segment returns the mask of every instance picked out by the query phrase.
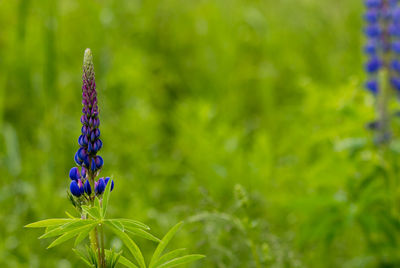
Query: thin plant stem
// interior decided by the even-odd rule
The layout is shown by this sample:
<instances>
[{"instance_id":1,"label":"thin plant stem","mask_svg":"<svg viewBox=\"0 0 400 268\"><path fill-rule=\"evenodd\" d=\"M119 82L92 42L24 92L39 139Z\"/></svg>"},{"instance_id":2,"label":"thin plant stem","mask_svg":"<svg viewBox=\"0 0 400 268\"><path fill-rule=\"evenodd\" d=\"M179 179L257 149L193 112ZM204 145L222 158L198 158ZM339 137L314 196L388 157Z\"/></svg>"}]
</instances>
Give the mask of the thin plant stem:
<instances>
[{"instance_id":1,"label":"thin plant stem","mask_svg":"<svg viewBox=\"0 0 400 268\"><path fill-rule=\"evenodd\" d=\"M104 268L106 267L105 264L105 257L104 240L104 231L103 224L101 224L99 228L100 230L100 240L101 252L102 256L101 257L103 262Z\"/></svg>"}]
</instances>

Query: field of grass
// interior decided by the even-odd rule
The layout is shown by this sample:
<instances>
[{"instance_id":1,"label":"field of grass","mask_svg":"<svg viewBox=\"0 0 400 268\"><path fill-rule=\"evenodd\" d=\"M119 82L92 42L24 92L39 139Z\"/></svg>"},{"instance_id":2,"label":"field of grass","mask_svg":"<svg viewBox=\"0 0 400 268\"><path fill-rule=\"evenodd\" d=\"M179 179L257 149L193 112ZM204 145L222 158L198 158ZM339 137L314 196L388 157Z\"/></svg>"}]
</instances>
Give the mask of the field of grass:
<instances>
[{"instance_id":1,"label":"field of grass","mask_svg":"<svg viewBox=\"0 0 400 268\"><path fill-rule=\"evenodd\" d=\"M84 267L71 250L72 242L47 250L49 239L37 240L40 231L22 228L28 223L46 218L65 217L64 211L74 212L66 194L69 187L68 171L73 165L80 130L82 61L84 50L89 46L93 52L99 101L104 164L102 174L111 174L116 182L109 206L110 216L137 219L151 226L154 234L161 236L178 221L186 222L172 245L207 255L205 259L192 263L190 267L400 267L400 223L400 119L393 118L393 140L389 146L379 147L373 144L373 134L364 126L375 118L374 97L364 90L362 16L364 9L362 1L280 0L182 0L40 1L0 1L0 267ZM137 242L147 257L155 247L154 243L138 238ZM107 232L107 247L124 248L118 238Z\"/></svg>"}]
</instances>

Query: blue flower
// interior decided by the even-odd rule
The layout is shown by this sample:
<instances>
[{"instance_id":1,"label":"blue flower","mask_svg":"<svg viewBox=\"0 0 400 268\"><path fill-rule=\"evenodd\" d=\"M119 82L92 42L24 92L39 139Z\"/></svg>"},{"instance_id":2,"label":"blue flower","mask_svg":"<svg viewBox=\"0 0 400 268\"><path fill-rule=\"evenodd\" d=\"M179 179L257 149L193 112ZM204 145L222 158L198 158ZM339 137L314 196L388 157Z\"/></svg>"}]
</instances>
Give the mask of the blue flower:
<instances>
[{"instance_id":1,"label":"blue flower","mask_svg":"<svg viewBox=\"0 0 400 268\"><path fill-rule=\"evenodd\" d=\"M364 18L367 22L372 23L377 23L379 18L379 14L378 10L374 9L370 9L372 10L369 10L365 13Z\"/></svg>"},{"instance_id":2,"label":"blue flower","mask_svg":"<svg viewBox=\"0 0 400 268\"><path fill-rule=\"evenodd\" d=\"M77 165L81 166L83 162L79 157L78 155L78 151L75 155L74 159Z\"/></svg>"},{"instance_id":3,"label":"blue flower","mask_svg":"<svg viewBox=\"0 0 400 268\"><path fill-rule=\"evenodd\" d=\"M85 180L87 181L84 183L84 190L86 193L86 194L90 196L90 195L92 192L89 180Z\"/></svg>"},{"instance_id":4,"label":"blue flower","mask_svg":"<svg viewBox=\"0 0 400 268\"><path fill-rule=\"evenodd\" d=\"M103 166L103 162L104 162L101 156L96 156L95 165L96 163L96 168L99 169Z\"/></svg>"},{"instance_id":5,"label":"blue flower","mask_svg":"<svg viewBox=\"0 0 400 268\"><path fill-rule=\"evenodd\" d=\"M391 64L391 68L395 71L400 73L400 61L398 60L392 60Z\"/></svg>"},{"instance_id":6,"label":"blue flower","mask_svg":"<svg viewBox=\"0 0 400 268\"><path fill-rule=\"evenodd\" d=\"M398 54L400 54L400 41L396 41L392 43L392 51Z\"/></svg>"},{"instance_id":7,"label":"blue flower","mask_svg":"<svg viewBox=\"0 0 400 268\"><path fill-rule=\"evenodd\" d=\"M71 194L75 195L73 196L80 197L82 195L84 191L83 186L80 180L78 180L78 182L74 180L74 181L71 182L70 187Z\"/></svg>"},{"instance_id":8,"label":"blue flower","mask_svg":"<svg viewBox=\"0 0 400 268\"><path fill-rule=\"evenodd\" d=\"M111 187L110 191L112 191L114 187L114 182L115 181L111 180ZM110 177L106 177L105 179L105 183L107 186L109 179L110 181Z\"/></svg>"},{"instance_id":9,"label":"blue flower","mask_svg":"<svg viewBox=\"0 0 400 268\"><path fill-rule=\"evenodd\" d=\"M400 90L400 78L391 78L391 81L390 81L394 89L398 90L399 92Z\"/></svg>"},{"instance_id":10,"label":"blue flower","mask_svg":"<svg viewBox=\"0 0 400 268\"><path fill-rule=\"evenodd\" d=\"M76 167L72 167L70 171L69 174L70 179L73 180L78 181L79 178L80 180L80 173L78 168Z\"/></svg>"},{"instance_id":11,"label":"blue flower","mask_svg":"<svg viewBox=\"0 0 400 268\"><path fill-rule=\"evenodd\" d=\"M105 182L103 178L100 178L97 183L97 185L95 185L95 191L97 195L101 195L104 191L106 186Z\"/></svg>"},{"instance_id":12,"label":"blue flower","mask_svg":"<svg viewBox=\"0 0 400 268\"><path fill-rule=\"evenodd\" d=\"M377 42L373 41L371 41L367 43L364 47L364 52L367 54L372 55L376 55L377 51L377 46L378 48Z\"/></svg>"},{"instance_id":13,"label":"blue flower","mask_svg":"<svg viewBox=\"0 0 400 268\"><path fill-rule=\"evenodd\" d=\"M375 80L371 80L366 82L365 87L374 94L377 94L379 89L378 84L379 83Z\"/></svg>"},{"instance_id":14,"label":"blue flower","mask_svg":"<svg viewBox=\"0 0 400 268\"><path fill-rule=\"evenodd\" d=\"M381 66L381 62L378 57L373 57L366 63L365 67L367 72L372 73L378 71Z\"/></svg>"},{"instance_id":15,"label":"blue flower","mask_svg":"<svg viewBox=\"0 0 400 268\"><path fill-rule=\"evenodd\" d=\"M368 25L365 29L365 32L367 36L371 38L375 38L379 37L381 33L381 29L379 25L377 24L370 24L372 25ZM396 30L395 28L394 30Z\"/></svg>"},{"instance_id":16,"label":"blue flower","mask_svg":"<svg viewBox=\"0 0 400 268\"><path fill-rule=\"evenodd\" d=\"M92 159L91 168L92 172L95 172L96 170L96 166L95 159Z\"/></svg>"},{"instance_id":17,"label":"blue flower","mask_svg":"<svg viewBox=\"0 0 400 268\"><path fill-rule=\"evenodd\" d=\"M382 0L366 0L365 3L366 7L369 8L377 8L381 6L382 2Z\"/></svg>"}]
</instances>

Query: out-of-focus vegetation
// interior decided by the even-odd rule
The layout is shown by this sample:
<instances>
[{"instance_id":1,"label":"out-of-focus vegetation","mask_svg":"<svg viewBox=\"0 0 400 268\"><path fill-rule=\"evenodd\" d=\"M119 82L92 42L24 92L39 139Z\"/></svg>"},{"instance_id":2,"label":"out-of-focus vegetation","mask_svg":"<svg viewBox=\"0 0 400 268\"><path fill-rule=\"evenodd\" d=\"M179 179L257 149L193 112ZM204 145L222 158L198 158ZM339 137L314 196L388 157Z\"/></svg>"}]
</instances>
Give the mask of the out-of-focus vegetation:
<instances>
[{"instance_id":1,"label":"out-of-focus vegetation","mask_svg":"<svg viewBox=\"0 0 400 268\"><path fill-rule=\"evenodd\" d=\"M191 267L399 267L400 221L399 179L400 141L395 138L390 146L377 148L364 125L374 118L374 98L362 89L364 78L362 67L362 1L281 0L249 1L240 0L94 1L35 1L0 1L0 267L82 267L81 263L71 250L72 243L46 250L49 241L37 240L38 232L22 229L25 224L45 218L63 217L63 210L73 211L65 195L69 185L68 172L71 168L80 130L81 67L84 48L90 47L94 55L99 101L104 161L103 175L112 174L116 183L109 209L110 216L138 219L153 227L153 233L161 235L179 220L186 222L174 245L208 255L205 260L195 263ZM154 243L137 239L148 255L155 247ZM123 244L109 233L107 245L118 248ZM394 122L394 137L400 137L398 122Z\"/></svg>"}]
</instances>

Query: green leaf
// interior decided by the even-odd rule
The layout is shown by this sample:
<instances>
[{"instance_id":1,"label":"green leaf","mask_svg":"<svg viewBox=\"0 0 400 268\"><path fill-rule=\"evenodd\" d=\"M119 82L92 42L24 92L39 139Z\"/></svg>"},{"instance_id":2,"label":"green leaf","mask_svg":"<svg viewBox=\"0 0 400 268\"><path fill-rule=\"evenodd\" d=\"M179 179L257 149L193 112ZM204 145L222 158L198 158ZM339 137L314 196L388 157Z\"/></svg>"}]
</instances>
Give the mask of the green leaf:
<instances>
[{"instance_id":1,"label":"green leaf","mask_svg":"<svg viewBox=\"0 0 400 268\"><path fill-rule=\"evenodd\" d=\"M88 229L90 230L94 228L97 224L98 223L95 223L87 226L83 226L69 232L65 233L52 242L48 247L48 249L60 244L72 238L81 232L86 230Z\"/></svg>"},{"instance_id":2,"label":"green leaf","mask_svg":"<svg viewBox=\"0 0 400 268\"><path fill-rule=\"evenodd\" d=\"M151 234L147 232L142 229L137 228L127 227L124 226L126 230L127 231L133 234L149 240L157 242L161 242L159 241L161 240Z\"/></svg>"},{"instance_id":3,"label":"green leaf","mask_svg":"<svg viewBox=\"0 0 400 268\"><path fill-rule=\"evenodd\" d=\"M97 256L93 248L86 245L86 249L88 253L89 257L88 256L89 261L93 264L93 267L98 267L98 261Z\"/></svg>"},{"instance_id":4,"label":"green leaf","mask_svg":"<svg viewBox=\"0 0 400 268\"><path fill-rule=\"evenodd\" d=\"M72 231L79 228L83 226L89 225L97 222L93 220L84 220L78 219L78 220L63 225L46 233L39 237L39 239L47 238L56 236L64 234L64 233Z\"/></svg>"},{"instance_id":5,"label":"green leaf","mask_svg":"<svg viewBox=\"0 0 400 268\"><path fill-rule=\"evenodd\" d=\"M153 264L155 265L148 267L150 268L157 267L161 264L162 264L179 256L185 253L186 249L184 248L180 248L182 249L177 249L167 253L160 257L158 261Z\"/></svg>"},{"instance_id":6,"label":"green leaf","mask_svg":"<svg viewBox=\"0 0 400 268\"><path fill-rule=\"evenodd\" d=\"M72 219L77 219L77 218L73 216L68 212L67 211L65 212L68 217Z\"/></svg>"},{"instance_id":7,"label":"green leaf","mask_svg":"<svg viewBox=\"0 0 400 268\"><path fill-rule=\"evenodd\" d=\"M86 264L90 267L94 267L94 265L92 265L87 257L82 253L76 249L72 249L78 257L80 257L84 262Z\"/></svg>"},{"instance_id":8,"label":"green leaf","mask_svg":"<svg viewBox=\"0 0 400 268\"><path fill-rule=\"evenodd\" d=\"M159 268L165 268L174 267L183 264L191 262L205 257L204 255L196 254L191 254L193 255L188 255L181 257L176 258L166 262L156 267Z\"/></svg>"},{"instance_id":9,"label":"green leaf","mask_svg":"<svg viewBox=\"0 0 400 268\"><path fill-rule=\"evenodd\" d=\"M183 223L184 222L180 222L177 224L169 230L167 234L163 237L156 249L151 259L150 264L149 266L152 267L153 265L159 258L165 248L171 240Z\"/></svg>"},{"instance_id":10,"label":"green leaf","mask_svg":"<svg viewBox=\"0 0 400 268\"><path fill-rule=\"evenodd\" d=\"M86 213L90 215L92 218L96 219L100 219L101 217L100 213L100 209L96 207L91 207L84 205L86 206L82 206L82 210Z\"/></svg>"},{"instance_id":11,"label":"green leaf","mask_svg":"<svg viewBox=\"0 0 400 268\"><path fill-rule=\"evenodd\" d=\"M110 183L107 183L103 197L102 206L102 213L103 217L105 217L107 210L108 203L109 201L109 197L111 189L111 178L109 182Z\"/></svg>"},{"instance_id":12,"label":"green leaf","mask_svg":"<svg viewBox=\"0 0 400 268\"><path fill-rule=\"evenodd\" d=\"M80 232L75 241L74 246L76 246L86 238L89 234L92 229L90 229Z\"/></svg>"},{"instance_id":13,"label":"green leaf","mask_svg":"<svg viewBox=\"0 0 400 268\"><path fill-rule=\"evenodd\" d=\"M121 251L117 253L113 250L105 250L106 262L106 267L108 268L112 268L116 266L117 265L122 254L122 251Z\"/></svg>"},{"instance_id":14,"label":"green leaf","mask_svg":"<svg viewBox=\"0 0 400 268\"><path fill-rule=\"evenodd\" d=\"M143 256L139 248L136 244L126 233L115 227L110 221L105 221L106 225L108 225L113 231L122 241L132 254L136 260L139 265L139 267L145 268L146 266Z\"/></svg>"},{"instance_id":15,"label":"green leaf","mask_svg":"<svg viewBox=\"0 0 400 268\"><path fill-rule=\"evenodd\" d=\"M61 225L72 221L75 221L75 219L60 218L58 219L49 219L36 222L26 225L23 227L30 228L40 228L57 225Z\"/></svg>"},{"instance_id":16,"label":"green leaf","mask_svg":"<svg viewBox=\"0 0 400 268\"><path fill-rule=\"evenodd\" d=\"M113 220L121 222L124 226L130 226L144 229L149 230L150 230L150 227L149 227L143 223L140 222L135 220L127 219L115 219Z\"/></svg>"},{"instance_id":17,"label":"green leaf","mask_svg":"<svg viewBox=\"0 0 400 268\"><path fill-rule=\"evenodd\" d=\"M124 256L120 256L119 261L119 263L127 267L132 268L138 268L138 266L137 266L130 261L126 258Z\"/></svg>"},{"instance_id":18,"label":"green leaf","mask_svg":"<svg viewBox=\"0 0 400 268\"><path fill-rule=\"evenodd\" d=\"M113 219L108 219L106 220L105 221L105 222L109 222L111 224L115 227L119 229L119 230L123 232L125 231L124 226L120 221Z\"/></svg>"}]
</instances>

